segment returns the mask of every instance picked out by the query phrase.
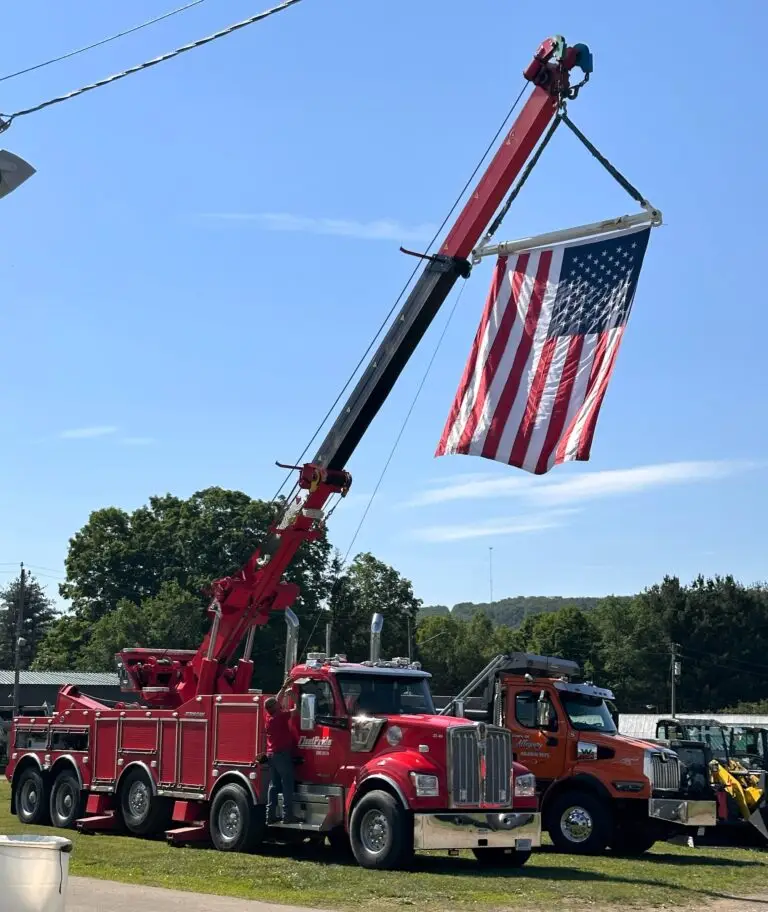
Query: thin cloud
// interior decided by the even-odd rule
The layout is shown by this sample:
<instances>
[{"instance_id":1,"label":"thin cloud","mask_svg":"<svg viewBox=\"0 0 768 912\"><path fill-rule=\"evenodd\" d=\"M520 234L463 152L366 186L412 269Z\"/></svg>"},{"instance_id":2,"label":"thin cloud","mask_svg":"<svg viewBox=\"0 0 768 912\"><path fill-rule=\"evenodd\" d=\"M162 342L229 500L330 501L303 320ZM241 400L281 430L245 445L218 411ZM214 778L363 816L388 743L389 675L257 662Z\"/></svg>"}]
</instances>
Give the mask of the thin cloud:
<instances>
[{"instance_id":1,"label":"thin cloud","mask_svg":"<svg viewBox=\"0 0 768 912\"><path fill-rule=\"evenodd\" d=\"M513 519L500 519L454 525L429 526L412 530L411 537L430 543L444 543L486 537L498 537L506 535L535 533L564 526L566 517L577 511L558 511L546 514L525 516Z\"/></svg>"},{"instance_id":2,"label":"thin cloud","mask_svg":"<svg viewBox=\"0 0 768 912\"><path fill-rule=\"evenodd\" d=\"M59 436L63 439L81 439L96 438L111 435L118 431L117 426L92 426L88 427L69 429L62 431Z\"/></svg>"},{"instance_id":3,"label":"thin cloud","mask_svg":"<svg viewBox=\"0 0 768 912\"><path fill-rule=\"evenodd\" d=\"M285 213L254 213L224 212L222 213L207 213L202 216L207 220L226 222L252 222L269 231L342 236L364 240L409 241L429 241L435 233L435 226L428 223L410 226L388 219L382 219L365 222L345 219L316 218Z\"/></svg>"},{"instance_id":4,"label":"thin cloud","mask_svg":"<svg viewBox=\"0 0 768 912\"><path fill-rule=\"evenodd\" d=\"M558 481L512 477L475 477L463 482L447 483L423 492L409 502L405 506L425 506L454 501L517 497L535 505L549 507L580 503L601 498L635 493L661 487L717 480L754 467L756 462L726 461L686 461L643 466L627 469L601 471L581 474Z\"/></svg>"}]
</instances>

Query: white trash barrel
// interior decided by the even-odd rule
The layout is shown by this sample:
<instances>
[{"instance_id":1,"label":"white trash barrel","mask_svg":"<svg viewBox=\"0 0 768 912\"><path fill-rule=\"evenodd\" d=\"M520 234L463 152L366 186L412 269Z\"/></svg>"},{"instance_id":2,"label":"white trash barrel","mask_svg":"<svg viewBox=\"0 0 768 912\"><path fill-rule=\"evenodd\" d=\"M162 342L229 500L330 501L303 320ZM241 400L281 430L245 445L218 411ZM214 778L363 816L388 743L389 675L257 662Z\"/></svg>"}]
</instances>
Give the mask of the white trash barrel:
<instances>
[{"instance_id":1,"label":"white trash barrel","mask_svg":"<svg viewBox=\"0 0 768 912\"><path fill-rule=\"evenodd\" d=\"M0 835L0 912L65 912L66 891L68 879L69 857L73 846L70 840L62 837L29 835L8 836Z\"/></svg>"}]
</instances>

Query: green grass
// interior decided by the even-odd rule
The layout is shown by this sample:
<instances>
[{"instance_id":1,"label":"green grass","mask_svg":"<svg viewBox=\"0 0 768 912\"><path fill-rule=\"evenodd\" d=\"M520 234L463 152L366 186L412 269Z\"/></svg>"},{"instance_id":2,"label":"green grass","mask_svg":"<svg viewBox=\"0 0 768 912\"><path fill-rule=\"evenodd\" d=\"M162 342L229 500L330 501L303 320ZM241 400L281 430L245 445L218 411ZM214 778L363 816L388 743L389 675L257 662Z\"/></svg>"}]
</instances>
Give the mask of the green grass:
<instances>
[{"instance_id":1,"label":"green grass","mask_svg":"<svg viewBox=\"0 0 768 912\"><path fill-rule=\"evenodd\" d=\"M205 848L171 848L163 842L103 835L87 836L73 833L74 848L70 871L75 875L345 911L368 906L387 911L414 906L425 912L441 910L494 909L565 909L613 905L638 908L671 905L701 907L713 899L768 893L768 852L743 849L685 848L661 844L642 860L576 857L545 850L538 853L519 871L480 871L471 856L452 858L442 855L420 855L413 872L375 872L336 862L329 849L266 846L259 855L230 855ZM63 834L59 830L23 827L9 812L9 787L5 780L0 780L0 833L38 832Z\"/></svg>"}]
</instances>

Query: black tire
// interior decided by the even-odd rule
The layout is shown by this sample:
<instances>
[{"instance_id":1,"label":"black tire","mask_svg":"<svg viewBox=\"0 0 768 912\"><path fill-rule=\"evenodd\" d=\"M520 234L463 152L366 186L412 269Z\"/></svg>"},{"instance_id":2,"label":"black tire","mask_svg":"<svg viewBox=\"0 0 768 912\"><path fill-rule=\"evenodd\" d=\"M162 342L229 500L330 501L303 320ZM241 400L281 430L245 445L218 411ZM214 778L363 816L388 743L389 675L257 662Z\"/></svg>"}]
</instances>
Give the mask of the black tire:
<instances>
[{"instance_id":1,"label":"black tire","mask_svg":"<svg viewBox=\"0 0 768 912\"><path fill-rule=\"evenodd\" d=\"M614 854L626 857L637 857L642 855L651 849L657 840L654 836L647 833L641 829L637 831L631 831L625 830L617 832L611 845Z\"/></svg>"},{"instance_id":2,"label":"black tire","mask_svg":"<svg viewBox=\"0 0 768 912\"><path fill-rule=\"evenodd\" d=\"M120 784L119 799L120 815L125 828L135 836L151 836L167 830L171 822L172 806L171 801L154 795L151 781L148 775L143 769L135 768L126 773Z\"/></svg>"},{"instance_id":3,"label":"black tire","mask_svg":"<svg viewBox=\"0 0 768 912\"><path fill-rule=\"evenodd\" d=\"M49 822L48 789L47 784L41 772L35 767L29 766L19 774L18 779L14 784L16 813L20 822L29 825L45 825Z\"/></svg>"},{"instance_id":4,"label":"black tire","mask_svg":"<svg viewBox=\"0 0 768 912\"><path fill-rule=\"evenodd\" d=\"M519 868L526 864L532 854L530 850L523 851L512 849L492 847L494 848L477 848L472 850L479 865L484 867L507 868Z\"/></svg>"},{"instance_id":5,"label":"black tire","mask_svg":"<svg viewBox=\"0 0 768 912\"><path fill-rule=\"evenodd\" d=\"M613 823L611 807L590 792L568 789L553 798L546 811L547 829L551 839L558 850L576 854L599 854L605 851L613 836Z\"/></svg>"},{"instance_id":6,"label":"black tire","mask_svg":"<svg viewBox=\"0 0 768 912\"><path fill-rule=\"evenodd\" d=\"M73 828L75 821L83 817L84 807L84 794L81 790L78 778L70 769L60 771L56 777L51 790L49 803L50 819L53 826L60 828Z\"/></svg>"},{"instance_id":7,"label":"black tire","mask_svg":"<svg viewBox=\"0 0 768 912\"><path fill-rule=\"evenodd\" d=\"M413 830L410 815L394 797L386 792L377 790L364 795L353 809L349 827L351 850L356 860L362 867L372 869L397 869L407 867L413 859Z\"/></svg>"},{"instance_id":8,"label":"black tire","mask_svg":"<svg viewBox=\"0 0 768 912\"><path fill-rule=\"evenodd\" d=\"M211 839L215 848L220 851L241 852L252 851L264 838L266 827L266 814L264 805L254 805L251 797L245 788L235 783L231 783L223 786L215 795L211 805L209 822Z\"/></svg>"}]
</instances>

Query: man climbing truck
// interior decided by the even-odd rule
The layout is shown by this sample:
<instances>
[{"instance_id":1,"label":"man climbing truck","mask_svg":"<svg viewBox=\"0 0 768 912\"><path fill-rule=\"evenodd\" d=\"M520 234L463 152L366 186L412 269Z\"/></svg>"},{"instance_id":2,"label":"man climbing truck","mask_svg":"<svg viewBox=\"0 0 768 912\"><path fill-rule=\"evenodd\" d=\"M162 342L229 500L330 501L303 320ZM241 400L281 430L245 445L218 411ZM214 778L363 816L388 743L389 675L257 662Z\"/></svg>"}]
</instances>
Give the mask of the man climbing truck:
<instances>
[{"instance_id":1,"label":"man climbing truck","mask_svg":"<svg viewBox=\"0 0 768 912\"><path fill-rule=\"evenodd\" d=\"M701 835L704 828L717 824L716 801L690 799L685 768L673 751L619 734L606 701L614 700L611 691L579 680L579 664L565 659L518 653L498 656L440 712L463 716L465 698L484 687L484 711L489 720L510 730L516 759L525 764L536 776L544 826L556 847L564 851L588 854L603 852L607 847L624 854L642 854L656 842L681 834Z\"/></svg>"},{"instance_id":2,"label":"man climbing truck","mask_svg":"<svg viewBox=\"0 0 768 912\"><path fill-rule=\"evenodd\" d=\"M270 531L240 570L211 584L210 629L197 650L132 648L119 653L120 674L136 702L109 707L69 686L60 691L53 717L15 719L7 775L12 784L12 806L24 823L38 824L50 817L55 825L90 830L125 828L136 836L164 832L171 843L210 840L220 850L248 850L266 838L315 837L349 840L358 863L375 869L404 865L415 848L455 851L472 847L479 860L523 864L539 836L534 777L512 760L511 735L504 728L440 718L434 714L425 671L403 660L380 661L377 646L367 664L316 656L297 667L295 641L287 653L287 682L279 697L298 727L295 805L279 815L299 822L266 825L267 772L259 758L265 751L264 695L251 689L255 669L251 656L256 632L276 612L284 612L291 633L299 623L290 610L301 590L283 578L300 546L323 535L329 501L348 492L352 478L345 467L457 280L470 276L472 254L523 169L536 146L568 100L575 98L592 69L592 57L585 45L568 46L560 36L545 41L523 73L533 90L436 254L423 256L423 270L310 463L285 467L299 472L295 487ZM570 84L574 67L585 73L581 84ZM358 700L359 710L347 711L347 699ZM296 348L312 358L312 345ZM311 336L311 327L298 327L297 333Z\"/></svg>"}]
</instances>

